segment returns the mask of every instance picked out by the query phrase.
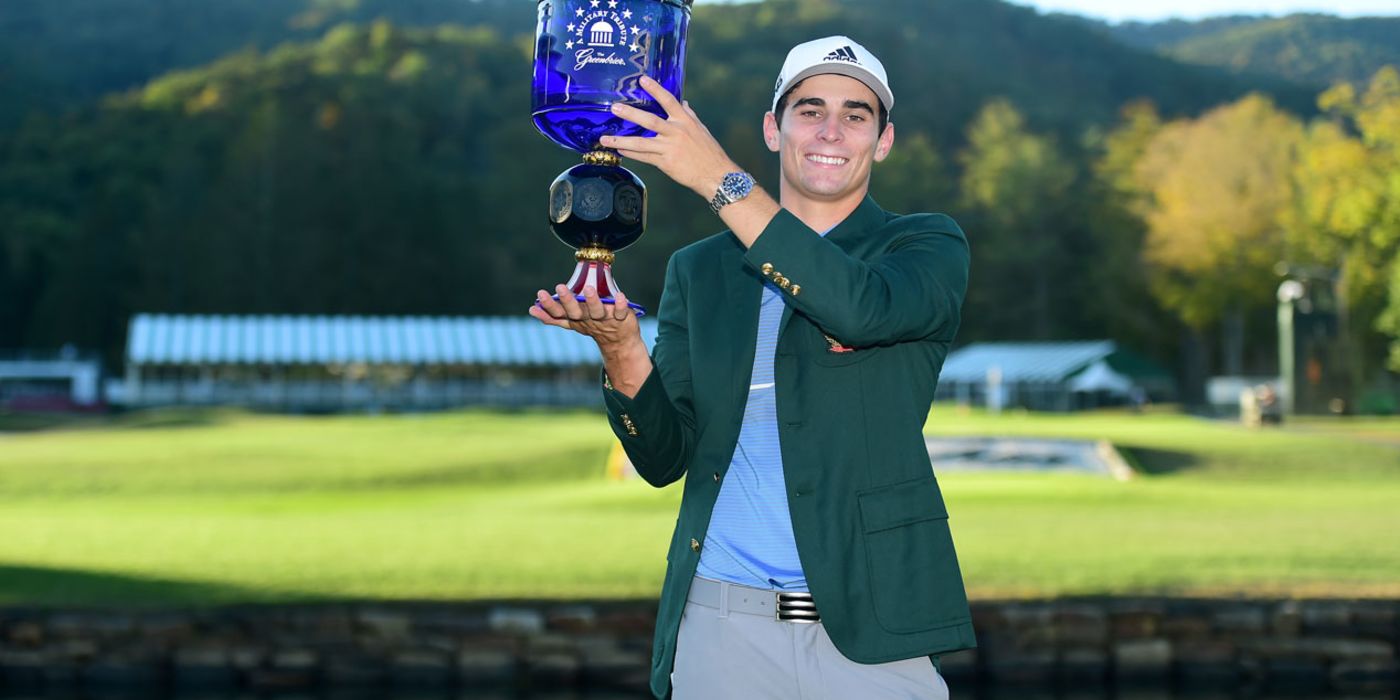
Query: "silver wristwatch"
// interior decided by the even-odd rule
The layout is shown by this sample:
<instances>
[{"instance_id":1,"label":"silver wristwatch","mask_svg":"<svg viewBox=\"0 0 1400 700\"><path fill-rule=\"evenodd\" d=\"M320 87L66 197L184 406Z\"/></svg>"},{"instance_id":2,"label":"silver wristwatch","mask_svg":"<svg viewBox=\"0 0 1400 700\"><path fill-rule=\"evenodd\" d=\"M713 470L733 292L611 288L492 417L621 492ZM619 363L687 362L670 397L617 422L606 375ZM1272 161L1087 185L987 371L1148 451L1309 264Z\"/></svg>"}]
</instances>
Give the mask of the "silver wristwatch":
<instances>
[{"instance_id":1,"label":"silver wristwatch","mask_svg":"<svg viewBox=\"0 0 1400 700\"><path fill-rule=\"evenodd\" d=\"M713 212L717 213L725 206L744 199L752 192L755 185L755 179L748 172L733 172L725 175L718 189L710 201L710 206Z\"/></svg>"}]
</instances>

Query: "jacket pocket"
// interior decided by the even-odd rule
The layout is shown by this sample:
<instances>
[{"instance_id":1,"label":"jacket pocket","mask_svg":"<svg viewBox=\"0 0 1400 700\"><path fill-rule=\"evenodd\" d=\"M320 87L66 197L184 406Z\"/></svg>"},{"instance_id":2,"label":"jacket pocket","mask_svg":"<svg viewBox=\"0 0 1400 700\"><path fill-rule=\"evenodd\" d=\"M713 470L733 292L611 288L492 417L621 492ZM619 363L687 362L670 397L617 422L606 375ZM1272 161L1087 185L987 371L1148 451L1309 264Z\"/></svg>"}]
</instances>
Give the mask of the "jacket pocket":
<instances>
[{"instance_id":1,"label":"jacket pocket","mask_svg":"<svg viewBox=\"0 0 1400 700\"><path fill-rule=\"evenodd\" d=\"M967 599L948 524L948 515L934 476L930 476L861 492L858 496L872 604L878 624L890 633L915 633L966 622L969 617Z\"/></svg>"}]
</instances>

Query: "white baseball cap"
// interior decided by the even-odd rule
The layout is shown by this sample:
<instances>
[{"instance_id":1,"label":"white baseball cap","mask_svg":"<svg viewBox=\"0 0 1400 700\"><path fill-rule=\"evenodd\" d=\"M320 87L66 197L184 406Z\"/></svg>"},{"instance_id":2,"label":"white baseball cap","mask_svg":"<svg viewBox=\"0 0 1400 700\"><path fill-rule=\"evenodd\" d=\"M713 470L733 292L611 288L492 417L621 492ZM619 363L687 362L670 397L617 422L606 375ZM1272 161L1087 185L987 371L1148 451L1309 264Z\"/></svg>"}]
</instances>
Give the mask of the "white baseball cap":
<instances>
[{"instance_id":1,"label":"white baseball cap","mask_svg":"<svg viewBox=\"0 0 1400 700\"><path fill-rule=\"evenodd\" d=\"M802 43L792 49L787 56L775 86L772 107L776 112L778 102L785 90L812 75L825 74L839 74L857 79L869 87L878 97L887 111L892 109L894 98L889 86L885 68L877 58L860 44L845 36L836 35Z\"/></svg>"}]
</instances>

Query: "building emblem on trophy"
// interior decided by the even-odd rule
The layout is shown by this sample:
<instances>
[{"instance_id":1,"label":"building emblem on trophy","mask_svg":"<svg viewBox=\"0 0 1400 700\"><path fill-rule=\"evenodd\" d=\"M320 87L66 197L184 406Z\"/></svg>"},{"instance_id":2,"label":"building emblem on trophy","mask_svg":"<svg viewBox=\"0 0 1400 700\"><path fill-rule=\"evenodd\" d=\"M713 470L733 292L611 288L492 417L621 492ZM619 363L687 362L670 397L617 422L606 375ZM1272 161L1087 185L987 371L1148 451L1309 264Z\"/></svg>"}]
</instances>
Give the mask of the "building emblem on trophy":
<instances>
[{"instance_id":1,"label":"building emblem on trophy","mask_svg":"<svg viewBox=\"0 0 1400 700\"><path fill-rule=\"evenodd\" d=\"M600 47L611 47L613 44L614 26L605 21L600 20L590 27L590 37L589 46Z\"/></svg>"}]
</instances>

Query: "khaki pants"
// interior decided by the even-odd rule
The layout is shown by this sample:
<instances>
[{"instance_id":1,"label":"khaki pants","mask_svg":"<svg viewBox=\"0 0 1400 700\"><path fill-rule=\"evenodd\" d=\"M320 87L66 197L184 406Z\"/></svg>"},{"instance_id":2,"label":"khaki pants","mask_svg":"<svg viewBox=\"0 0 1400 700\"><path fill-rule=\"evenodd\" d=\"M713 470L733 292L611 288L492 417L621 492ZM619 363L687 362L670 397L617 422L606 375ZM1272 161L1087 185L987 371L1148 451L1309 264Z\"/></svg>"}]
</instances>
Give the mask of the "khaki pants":
<instances>
[{"instance_id":1,"label":"khaki pants","mask_svg":"<svg viewBox=\"0 0 1400 700\"><path fill-rule=\"evenodd\" d=\"M771 597L771 593L732 584L718 583L724 589L717 606L712 598L701 604L694 593L686 605L679 630L672 681L674 700L949 700L949 688L927 657L870 665L850 661L836 649L821 623L806 624L775 620L773 613L742 612L731 608L729 601L741 596L749 598Z\"/></svg>"}]
</instances>

